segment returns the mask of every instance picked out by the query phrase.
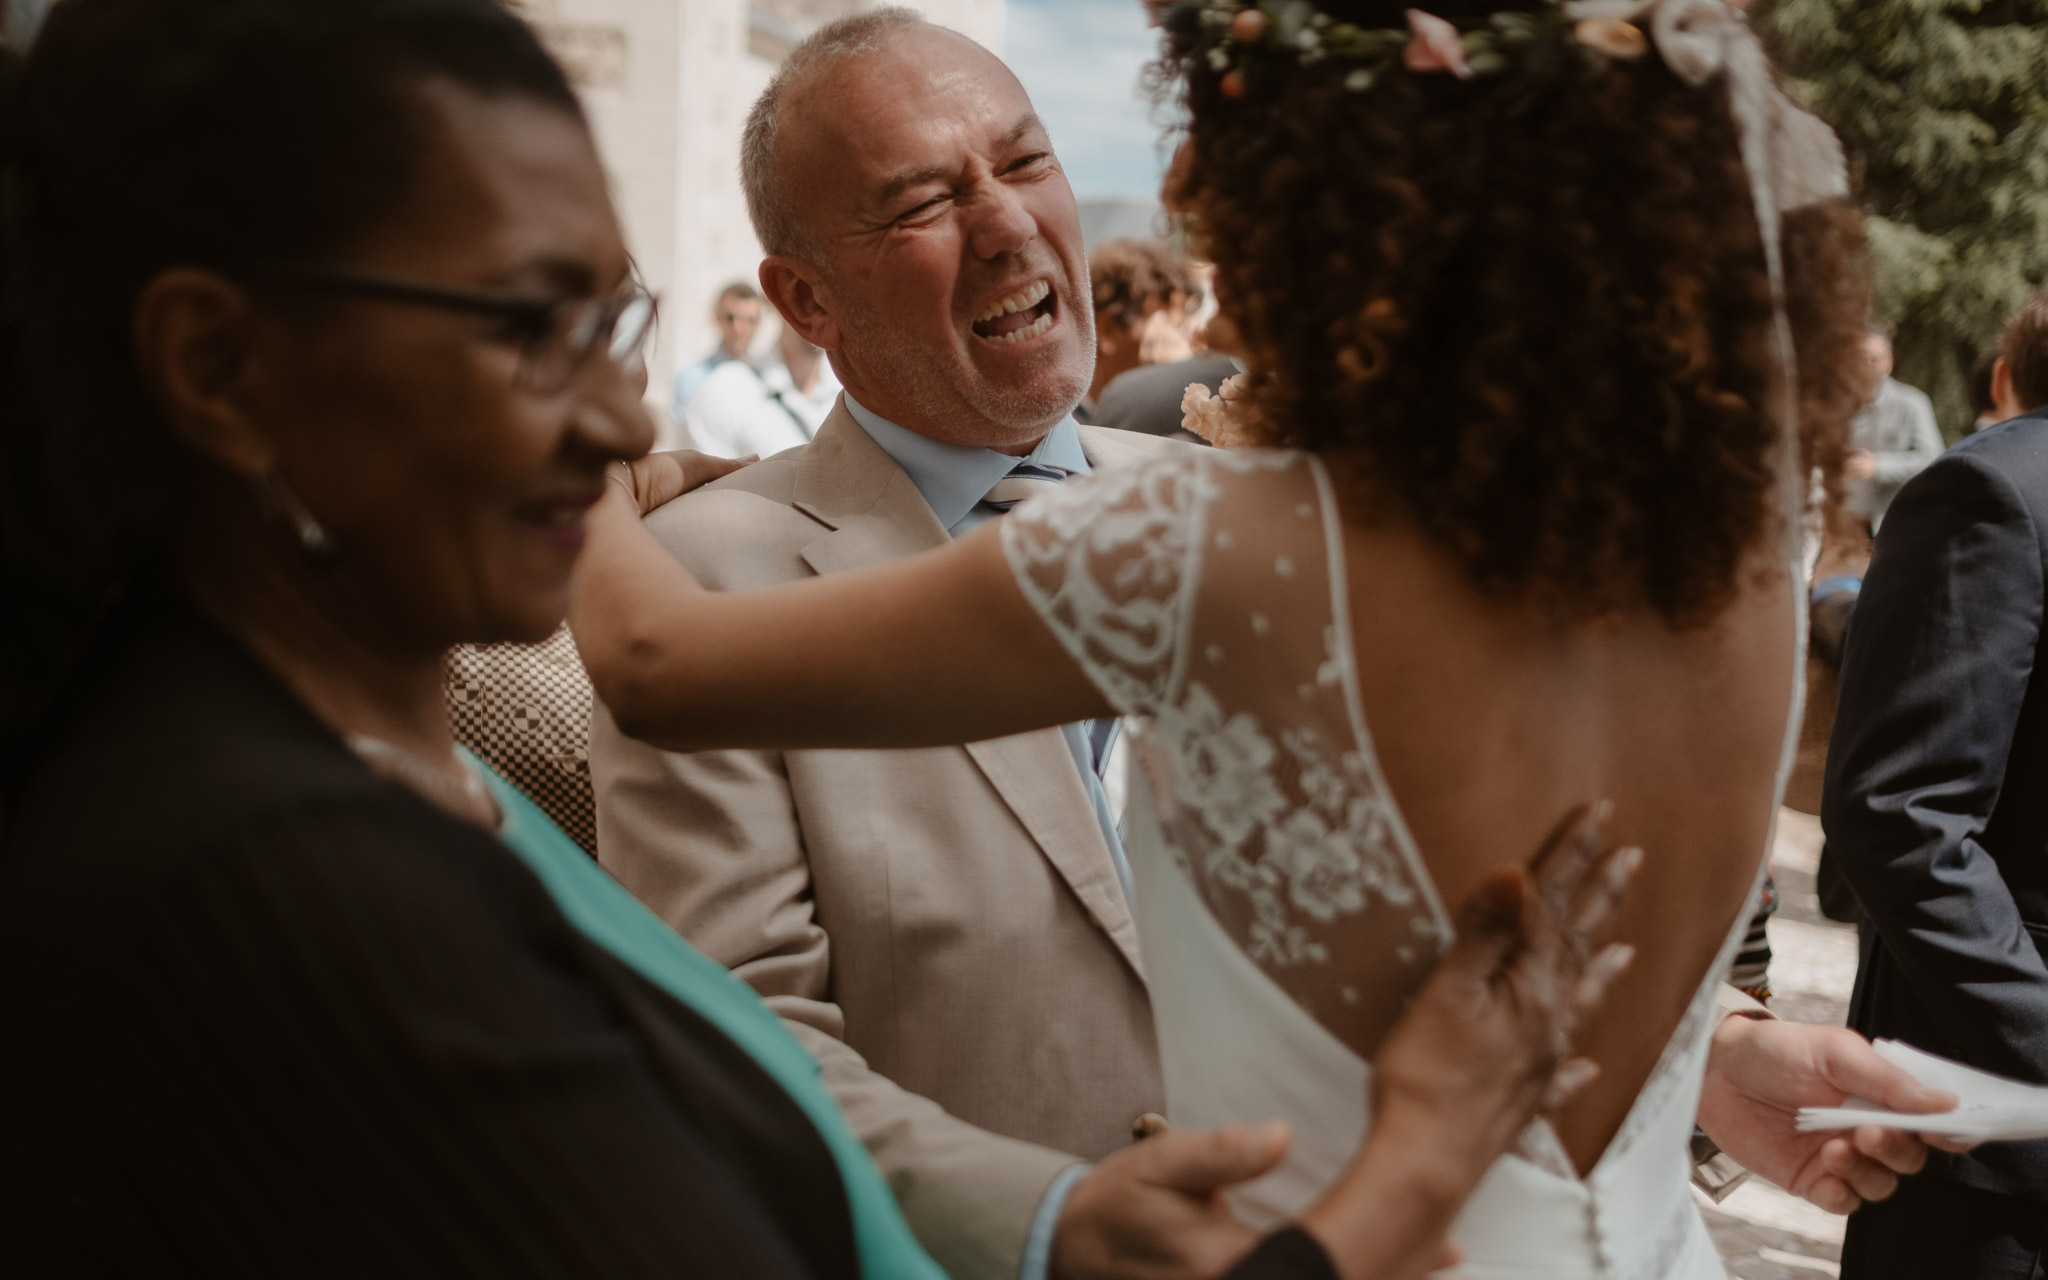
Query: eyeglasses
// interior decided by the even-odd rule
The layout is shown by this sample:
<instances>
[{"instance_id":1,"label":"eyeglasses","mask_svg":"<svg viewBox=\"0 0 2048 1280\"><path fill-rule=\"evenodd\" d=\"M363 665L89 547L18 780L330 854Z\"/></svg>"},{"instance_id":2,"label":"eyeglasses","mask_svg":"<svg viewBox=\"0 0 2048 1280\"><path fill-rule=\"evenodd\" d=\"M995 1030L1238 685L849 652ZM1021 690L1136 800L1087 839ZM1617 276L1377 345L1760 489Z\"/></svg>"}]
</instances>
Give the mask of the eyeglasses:
<instances>
[{"instance_id":1,"label":"eyeglasses","mask_svg":"<svg viewBox=\"0 0 2048 1280\"><path fill-rule=\"evenodd\" d=\"M602 347L606 356L630 374L644 363L646 347L657 326L658 298L633 279L608 296L567 296L543 300L504 292L463 289L320 266L284 264L246 270L236 274L259 281L493 317L505 323L508 337L520 344L521 358L517 381L522 388L543 395L562 391L592 353Z\"/></svg>"}]
</instances>

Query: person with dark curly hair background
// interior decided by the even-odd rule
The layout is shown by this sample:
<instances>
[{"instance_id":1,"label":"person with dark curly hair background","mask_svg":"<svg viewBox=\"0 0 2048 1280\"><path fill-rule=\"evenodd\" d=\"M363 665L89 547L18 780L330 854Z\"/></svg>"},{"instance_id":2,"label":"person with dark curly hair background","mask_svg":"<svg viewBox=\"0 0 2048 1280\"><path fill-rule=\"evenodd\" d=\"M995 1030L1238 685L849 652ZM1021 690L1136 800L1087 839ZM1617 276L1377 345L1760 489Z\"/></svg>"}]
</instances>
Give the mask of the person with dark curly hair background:
<instances>
[{"instance_id":1,"label":"person with dark curly hair background","mask_svg":"<svg viewBox=\"0 0 2048 1280\"><path fill-rule=\"evenodd\" d=\"M1836 475L1863 381L1861 234L1833 137L1779 94L1755 38L1722 0L1447 5L1439 16L1358 0L1266 9L1207 0L1167 7L1163 80L1187 110L1188 138L1167 193L1208 255L1250 371L1217 436L1253 447L1162 458L1073 483L948 546L889 564L754 592L703 593L618 496L597 510L571 618L597 687L624 731L667 748L909 746L983 738L1116 711L1145 721L1127 836L1172 1120L1195 1124L1275 1110L1296 1120L1297 1140L1276 1172L1227 1196L1253 1223L1311 1222L1364 1135L1372 1050L1448 935L1440 903L1469 891L1492 847L1597 794L1614 797L1614 822L1648 852L1621 929L1640 959L1588 1031L1599 1074L1489 1167L1442 1171L1478 1190L1449 1229L1473 1277L1716 1277L1722 1270L1687 1193L1683 1151L1694 1119L1735 1141L1757 1101L1726 1074L1791 1029L1714 1014L1714 988L1749 918L1796 720L1803 589L1799 533L1813 470ZM1799 1191L1855 1150L1847 1137L1763 1152L1768 1174ZM1847 1090L1788 1070L1763 1090L1789 1111Z\"/></svg>"},{"instance_id":2,"label":"person with dark curly hair background","mask_svg":"<svg viewBox=\"0 0 2048 1280\"><path fill-rule=\"evenodd\" d=\"M1163 311L1177 317L1199 302L1198 286L1190 269L1170 247L1157 241L1112 240L1099 245L1089 256L1090 287L1094 306L1096 357L1093 376L1083 404L1092 408L1112 379L1143 364L1142 349L1149 320Z\"/></svg>"}]
</instances>

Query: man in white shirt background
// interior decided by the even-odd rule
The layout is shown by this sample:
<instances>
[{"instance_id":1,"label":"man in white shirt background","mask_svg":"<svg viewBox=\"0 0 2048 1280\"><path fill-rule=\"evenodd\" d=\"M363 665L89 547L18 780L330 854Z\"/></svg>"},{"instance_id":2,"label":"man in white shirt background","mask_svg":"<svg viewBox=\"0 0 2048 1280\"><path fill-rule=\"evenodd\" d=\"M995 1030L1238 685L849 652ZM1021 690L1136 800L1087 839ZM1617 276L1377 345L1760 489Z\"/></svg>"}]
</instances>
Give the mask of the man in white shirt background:
<instances>
[{"instance_id":1,"label":"man in white shirt background","mask_svg":"<svg viewBox=\"0 0 2048 1280\"><path fill-rule=\"evenodd\" d=\"M690 402L715 370L729 363L746 360L762 319L762 300L757 288L745 281L733 281L723 287L714 302L712 316L719 334L719 343L708 355L679 369L675 375L672 417L677 423L683 421ZM657 447L676 448L678 444L665 440Z\"/></svg>"},{"instance_id":2,"label":"man in white shirt background","mask_svg":"<svg viewBox=\"0 0 2048 1280\"><path fill-rule=\"evenodd\" d=\"M685 408L682 419L696 448L722 457L769 456L808 443L831 411L842 386L822 352L785 323L770 357L756 363L733 359L712 370Z\"/></svg>"},{"instance_id":3,"label":"man in white shirt background","mask_svg":"<svg viewBox=\"0 0 2048 1280\"><path fill-rule=\"evenodd\" d=\"M1902 487L1943 453L1946 446L1936 422L1929 396L1892 378L1893 350L1889 334L1873 329L1865 338L1872 379L1871 401L1851 421L1852 449L1845 466L1846 485L1845 506L1852 514L1869 520L1873 528L1881 522L1890 502Z\"/></svg>"}]
</instances>

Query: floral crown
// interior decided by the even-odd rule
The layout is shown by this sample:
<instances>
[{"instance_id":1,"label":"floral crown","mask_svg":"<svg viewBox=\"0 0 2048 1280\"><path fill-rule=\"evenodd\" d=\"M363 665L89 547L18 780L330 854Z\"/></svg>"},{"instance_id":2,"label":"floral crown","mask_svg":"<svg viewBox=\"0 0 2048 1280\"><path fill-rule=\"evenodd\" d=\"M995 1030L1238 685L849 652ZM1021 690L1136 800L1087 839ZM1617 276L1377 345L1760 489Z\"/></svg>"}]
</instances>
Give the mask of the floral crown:
<instances>
[{"instance_id":1,"label":"floral crown","mask_svg":"<svg viewBox=\"0 0 2048 1280\"><path fill-rule=\"evenodd\" d=\"M1536 10L1503 10L1455 22L1416 8L1407 9L1405 28L1368 27L1335 19L1310 0L1183 0L1165 9L1159 21L1173 37L1188 71L1198 62L1220 77L1220 89L1229 98L1244 95L1247 69L1256 62L1287 60L1306 66L1333 59L1351 67L1342 84L1351 91L1367 91L1389 70L1449 74L1461 79L1497 75L1522 62L1533 49L1578 48L1588 56L1618 61L1638 60L1652 50L1653 38L1640 23L1660 6L1631 0L1553 0ZM1748 0L1732 0L1725 8L1744 9Z\"/></svg>"},{"instance_id":2,"label":"floral crown","mask_svg":"<svg viewBox=\"0 0 2048 1280\"><path fill-rule=\"evenodd\" d=\"M1546 61L1540 51L1577 46L1586 56L1619 61L1641 59L1653 50L1674 77L1695 89L1723 79L1763 245L1773 304L1772 338L1778 368L1779 478L1788 510L1798 510L1806 490L1793 423L1798 421L1797 367L1785 299L1783 224L1785 214L1850 193L1842 147L1830 129L1786 97L1744 13L1749 0L1548 0L1536 10L1498 11L1454 22L1418 9L1406 10L1406 29L1365 27L1336 20L1310 0L1181 0L1160 14L1184 73L1213 72L1226 99L1244 96L1246 67L1343 59L1353 67L1342 83L1361 93L1392 69L1470 79L1517 66L1538 74ZM1184 405L1191 429L1215 437L1226 437L1233 388L1213 404L1192 395ZM1797 551L1797 522L1788 523L1788 554Z\"/></svg>"}]
</instances>

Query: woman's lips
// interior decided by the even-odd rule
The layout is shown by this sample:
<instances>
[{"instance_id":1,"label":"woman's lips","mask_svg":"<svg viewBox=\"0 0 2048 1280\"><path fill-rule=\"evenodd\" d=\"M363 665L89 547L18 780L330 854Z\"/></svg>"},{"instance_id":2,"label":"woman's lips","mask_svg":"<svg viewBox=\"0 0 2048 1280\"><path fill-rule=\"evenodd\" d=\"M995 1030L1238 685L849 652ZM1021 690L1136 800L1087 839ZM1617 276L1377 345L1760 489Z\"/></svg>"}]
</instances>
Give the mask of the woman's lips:
<instances>
[{"instance_id":1,"label":"woman's lips","mask_svg":"<svg viewBox=\"0 0 2048 1280\"><path fill-rule=\"evenodd\" d=\"M514 519L548 541L571 552L580 551L585 541L584 517L591 506L601 498L604 491L600 488L571 495L532 500L518 504L513 509Z\"/></svg>"}]
</instances>

